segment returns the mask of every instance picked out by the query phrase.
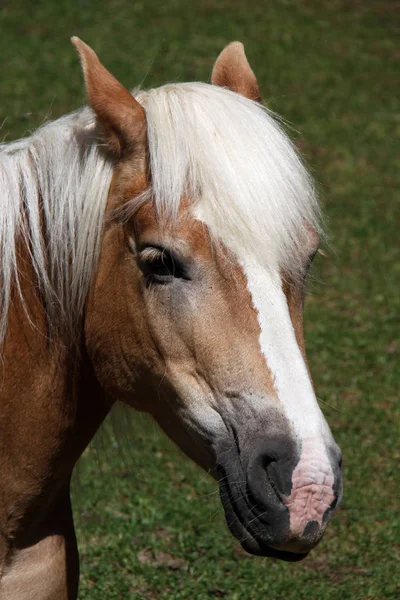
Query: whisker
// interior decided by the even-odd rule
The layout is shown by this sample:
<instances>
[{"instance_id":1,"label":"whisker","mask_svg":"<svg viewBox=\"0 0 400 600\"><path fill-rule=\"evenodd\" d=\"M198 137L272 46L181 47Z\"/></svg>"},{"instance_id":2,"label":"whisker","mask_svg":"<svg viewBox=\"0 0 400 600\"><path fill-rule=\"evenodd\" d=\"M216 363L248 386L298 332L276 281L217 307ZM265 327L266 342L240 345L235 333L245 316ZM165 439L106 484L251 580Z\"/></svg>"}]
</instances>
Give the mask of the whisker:
<instances>
[{"instance_id":1,"label":"whisker","mask_svg":"<svg viewBox=\"0 0 400 600\"><path fill-rule=\"evenodd\" d=\"M322 399L318 397L316 397L318 401L331 408L339 412L343 412L342 410L335 406L330 404Z\"/></svg>"}]
</instances>

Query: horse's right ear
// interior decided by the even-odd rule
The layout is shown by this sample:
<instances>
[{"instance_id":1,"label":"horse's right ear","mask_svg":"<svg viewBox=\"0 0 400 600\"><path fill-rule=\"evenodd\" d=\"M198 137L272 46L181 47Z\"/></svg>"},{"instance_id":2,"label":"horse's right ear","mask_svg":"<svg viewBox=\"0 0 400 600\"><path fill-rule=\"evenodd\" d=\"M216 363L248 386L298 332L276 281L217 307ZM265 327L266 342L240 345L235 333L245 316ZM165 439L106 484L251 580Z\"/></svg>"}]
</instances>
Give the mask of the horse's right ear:
<instances>
[{"instance_id":1,"label":"horse's right ear","mask_svg":"<svg viewBox=\"0 0 400 600\"><path fill-rule=\"evenodd\" d=\"M103 128L108 145L115 155L119 156L128 151L133 150L138 143L143 143L146 135L146 119L144 109L124 86L102 65L94 51L86 44L77 37L72 37L71 40L78 52L81 60L89 103L95 112Z\"/></svg>"}]
</instances>

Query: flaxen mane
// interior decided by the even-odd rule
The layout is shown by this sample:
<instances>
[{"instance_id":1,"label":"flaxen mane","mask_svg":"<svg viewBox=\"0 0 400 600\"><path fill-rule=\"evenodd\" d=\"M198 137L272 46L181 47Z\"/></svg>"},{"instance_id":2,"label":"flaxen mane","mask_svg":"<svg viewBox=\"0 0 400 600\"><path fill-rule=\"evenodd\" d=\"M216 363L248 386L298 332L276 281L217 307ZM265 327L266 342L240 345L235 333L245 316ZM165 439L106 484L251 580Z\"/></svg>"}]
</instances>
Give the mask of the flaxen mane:
<instances>
[{"instance_id":1,"label":"flaxen mane","mask_svg":"<svg viewBox=\"0 0 400 600\"><path fill-rule=\"evenodd\" d=\"M32 263L51 324L57 327L61 322L71 330L82 313L91 277L100 246L103 218L112 172L112 165L98 144L94 114L86 108L45 125L28 138L0 146L0 256L2 277L0 295L0 339L4 338L11 288L14 283L19 286L16 242L19 236L23 237L30 251Z\"/></svg>"}]
</instances>

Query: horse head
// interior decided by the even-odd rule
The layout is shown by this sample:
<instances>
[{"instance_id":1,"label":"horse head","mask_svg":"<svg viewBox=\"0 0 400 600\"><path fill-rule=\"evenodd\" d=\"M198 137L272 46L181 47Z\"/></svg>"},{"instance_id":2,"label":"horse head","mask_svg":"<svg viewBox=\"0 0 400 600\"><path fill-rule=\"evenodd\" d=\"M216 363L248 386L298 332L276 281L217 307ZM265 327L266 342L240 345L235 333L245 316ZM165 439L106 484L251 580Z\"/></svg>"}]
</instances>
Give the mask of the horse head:
<instances>
[{"instance_id":1,"label":"horse head","mask_svg":"<svg viewBox=\"0 0 400 600\"><path fill-rule=\"evenodd\" d=\"M304 289L308 269L319 244L318 208L312 184L292 145L266 108L261 107L257 82L239 42L228 45L215 62L211 84L177 84L132 95L107 71L90 48L74 37L82 61L89 101L97 116L99 130L116 164L109 194L99 264L93 276L85 314L85 344L99 381L111 396L150 414L186 454L218 479L228 526L248 552L291 560L302 559L318 542L341 497L341 455L316 400L306 359L302 324Z\"/></svg>"}]
</instances>

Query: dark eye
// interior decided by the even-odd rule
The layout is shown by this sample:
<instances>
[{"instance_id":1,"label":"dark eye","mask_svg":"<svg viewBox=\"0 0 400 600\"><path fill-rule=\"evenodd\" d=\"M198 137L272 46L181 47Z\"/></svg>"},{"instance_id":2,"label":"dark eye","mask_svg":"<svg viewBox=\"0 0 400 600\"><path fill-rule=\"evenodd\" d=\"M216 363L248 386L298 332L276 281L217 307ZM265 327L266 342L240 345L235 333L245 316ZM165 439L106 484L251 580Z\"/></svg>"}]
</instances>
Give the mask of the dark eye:
<instances>
[{"instance_id":1,"label":"dark eye","mask_svg":"<svg viewBox=\"0 0 400 600\"><path fill-rule=\"evenodd\" d=\"M146 247L139 253L138 257L139 265L145 275L148 282L167 283L171 281L175 278L183 278L187 279L184 268L180 260L175 257L172 252L164 248L152 247Z\"/></svg>"}]
</instances>

